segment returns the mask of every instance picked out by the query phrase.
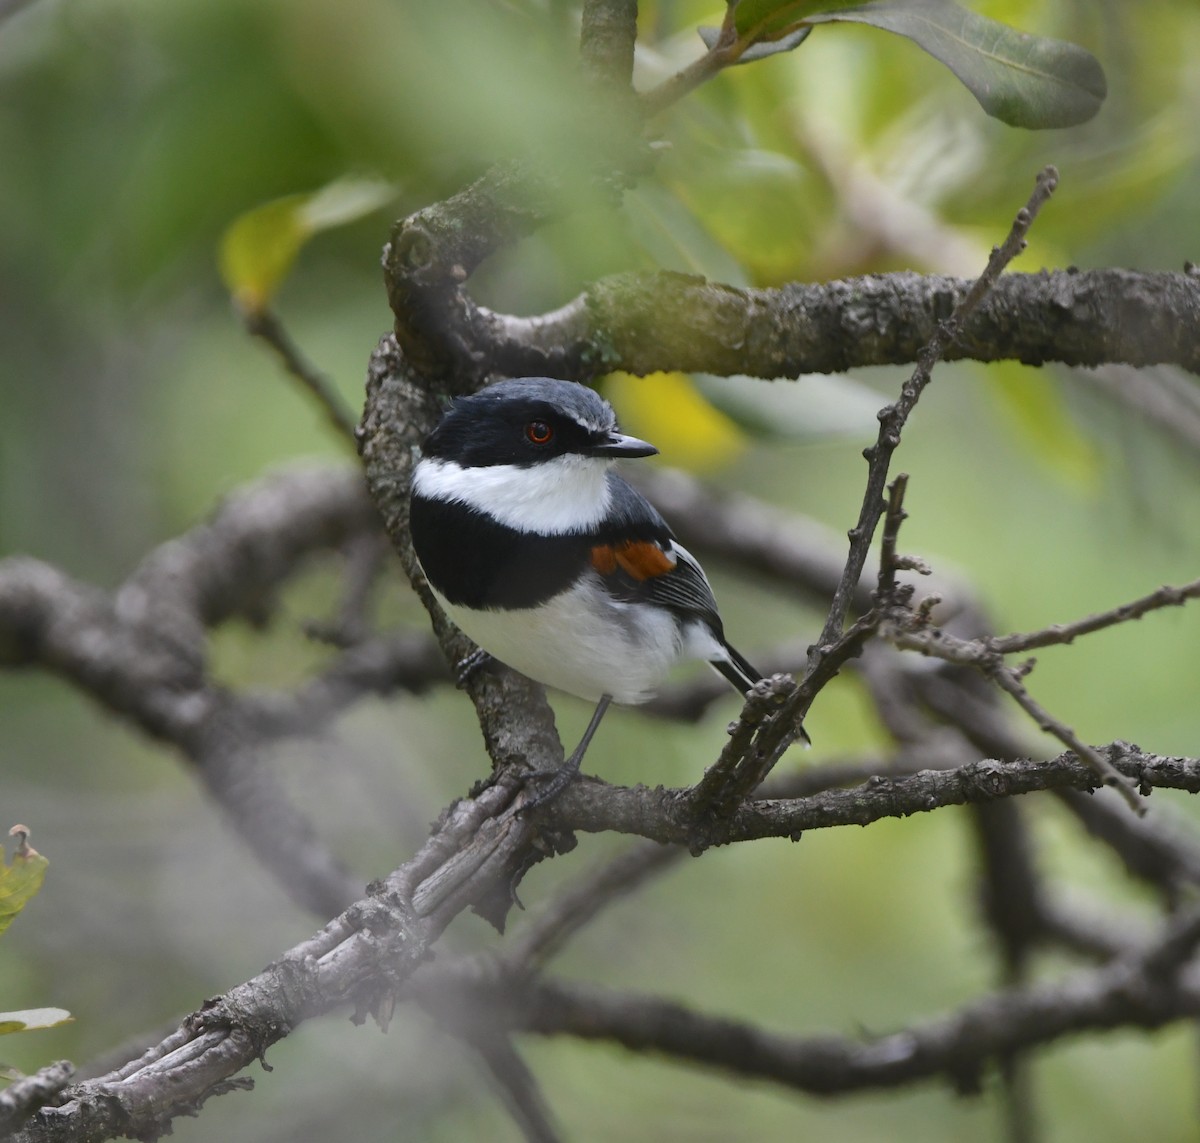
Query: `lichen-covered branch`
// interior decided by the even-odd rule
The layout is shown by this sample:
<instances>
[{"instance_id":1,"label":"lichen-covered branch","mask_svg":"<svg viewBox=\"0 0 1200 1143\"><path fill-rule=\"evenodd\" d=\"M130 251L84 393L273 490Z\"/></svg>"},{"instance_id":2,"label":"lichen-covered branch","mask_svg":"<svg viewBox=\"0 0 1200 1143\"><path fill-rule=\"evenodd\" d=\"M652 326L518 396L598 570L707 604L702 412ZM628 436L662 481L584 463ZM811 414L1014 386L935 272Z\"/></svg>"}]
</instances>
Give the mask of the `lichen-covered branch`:
<instances>
[{"instance_id":1,"label":"lichen-covered branch","mask_svg":"<svg viewBox=\"0 0 1200 1143\"><path fill-rule=\"evenodd\" d=\"M952 805L975 804L1039 791L1066 789L1094 791L1102 784L1094 769L1069 752L1051 759L977 760L953 769L924 770L895 778L879 774L854 789L829 790L801 799L762 799L743 803L725 823L721 841L732 843L766 837L796 838L806 830L849 825L865 826L884 817L904 817ZM664 843L691 844L695 827L688 790L658 787L654 789L613 787L589 778L572 785L546 812L553 823L565 829L630 833ZM1160 787L1200 793L1200 760L1144 753L1126 744L1116 743L1098 749L1113 767L1142 790Z\"/></svg>"},{"instance_id":2,"label":"lichen-covered branch","mask_svg":"<svg viewBox=\"0 0 1200 1143\"><path fill-rule=\"evenodd\" d=\"M237 1075L307 1019L340 1006L354 1005L361 1014L375 1013L385 1022L396 990L428 959L430 946L457 912L484 897L527 846L530 828L517 813L510 788L494 786L474 800L461 802L414 857L360 901L253 978L209 1002L186 1019L176 1031L136 1059L109 1074L65 1089L53 1106L42 1107L13 1138L21 1143L72 1143L123 1136L155 1137L168 1131L173 1118L194 1114L208 1098L251 1082Z\"/></svg>"},{"instance_id":3,"label":"lichen-covered branch","mask_svg":"<svg viewBox=\"0 0 1200 1143\"><path fill-rule=\"evenodd\" d=\"M559 310L529 319L490 314L480 332L489 337L494 365L510 373L543 373L583 380L617 369L643 375L666 369L775 379L913 362L937 326L969 292L973 280L903 272L820 283L794 283L771 289L734 288L690 275L662 272L619 275L596 283ZM1200 273L1107 269L1087 271L1061 270L1005 274L944 354L946 360L1017 361L1036 366L1055 361L1073 366L1174 364L1200 374Z\"/></svg>"},{"instance_id":4,"label":"lichen-covered branch","mask_svg":"<svg viewBox=\"0 0 1200 1143\"><path fill-rule=\"evenodd\" d=\"M361 1011L390 1012L389 997L427 959L429 947L454 914L486 898L523 857L533 829L513 799L513 787L500 785L456 806L422 850L364 899L282 957L260 975L205 1005L172 1035L131 1064L65 1092L66 1103L41 1109L15 1138L21 1143L55 1143L161 1131L175 1115L191 1113L303 1020L341 1005L355 1003ZM828 791L805 799L743 803L733 820L730 841L769 836L796 838L806 829L855 824L1051 788L1092 789L1096 774L1069 754L1046 762L974 763L949 772L922 772L900 780L875 779L854 790ZM619 830L686 844L690 817L671 813L671 801L681 802L684 791L606 788L579 782L544 812L571 828ZM1143 785L1200 791L1200 760L1158 757L1115 746L1108 749L1114 765ZM1152 996L1157 1024L1194 1012L1188 992L1166 988ZM1184 927L1159 946L1148 961L1159 975L1172 970L1166 960L1186 954L1193 927ZM1144 1021L1119 992L1104 1009L1104 1026ZM1013 1026L1021 1030L1018 1046L1060 1034L1023 1014ZM1004 1011L1004 993L979 1003ZM926 1064L924 1072L900 1072L894 1082L941 1069ZM538 1028L536 1008L521 1019ZM996 1040L984 1040L983 1055L996 1050ZM857 1086L886 1082L876 1075ZM643 1002L645 1012L663 1002Z\"/></svg>"}]
</instances>

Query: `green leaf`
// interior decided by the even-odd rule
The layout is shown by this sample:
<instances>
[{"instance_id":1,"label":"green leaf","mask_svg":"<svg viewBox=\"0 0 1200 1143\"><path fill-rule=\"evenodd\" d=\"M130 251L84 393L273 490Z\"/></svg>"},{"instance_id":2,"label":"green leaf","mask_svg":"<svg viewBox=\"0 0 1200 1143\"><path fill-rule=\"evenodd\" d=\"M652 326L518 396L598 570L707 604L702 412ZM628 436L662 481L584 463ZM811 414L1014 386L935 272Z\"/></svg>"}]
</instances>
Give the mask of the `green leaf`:
<instances>
[{"instance_id":1,"label":"green leaf","mask_svg":"<svg viewBox=\"0 0 1200 1143\"><path fill-rule=\"evenodd\" d=\"M773 55L791 51L806 39L813 29L809 25L790 29L776 39L760 39L744 50L737 60L737 64L745 64ZM721 30L714 27L702 26L697 29L700 37L710 51L718 44Z\"/></svg>"},{"instance_id":2,"label":"green leaf","mask_svg":"<svg viewBox=\"0 0 1200 1143\"><path fill-rule=\"evenodd\" d=\"M290 270L299 252L314 234L352 222L383 206L395 197L397 191L392 185L374 180L342 179L311 193L290 195L265 203L238 216L226 229L219 243L219 266L222 278L238 305L249 313L260 313L267 307Z\"/></svg>"},{"instance_id":3,"label":"green leaf","mask_svg":"<svg viewBox=\"0 0 1200 1143\"><path fill-rule=\"evenodd\" d=\"M26 826L17 825L10 830L10 835L20 839L11 864L7 864L0 853L0 934L4 931L41 887L48 864L48 860L27 844L29 832Z\"/></svg>"},{"instance_id":4,"label":"green leaf","mask_svg":"<svg viewBox=\"0 0 1200 1143\"><path fill-rule=\"evenodd\" d=\"M53 1007L0 1012L0 1035L26 1031L47 1029L71 1022L75 1019L68 1011Z\"/></svg>"},{"instance_id":5,"label":"green leaf","mask_svg":"<svg viewBox=\"0 0 1200 1143\"><path fill-rule=\"evenodd\" d=\"M1073 126L1095 116L1108 93L1104 72L1096 58L1082 48L1067 42L1028 35L960 7L951 0L878 0L872 3L805 15L805 23L852 22L870 25L907 37L947 66L973 94L987 113L1010 125L1033 129Z\"/></svg>"},{"instance_id":6,"label":"green leaf","mask_svg":"<svg viewBox=\"0 0 1200 1143\"><path fill-rule=\"evenodd\" d=\"M839 7L853 7L853 0L844 0L840 5L830 0L742 0L735 12L735 26L739 36L748 36L756 41L771 40L791 30L814 13L824 13Z\"/></svg>"}]
</instances>

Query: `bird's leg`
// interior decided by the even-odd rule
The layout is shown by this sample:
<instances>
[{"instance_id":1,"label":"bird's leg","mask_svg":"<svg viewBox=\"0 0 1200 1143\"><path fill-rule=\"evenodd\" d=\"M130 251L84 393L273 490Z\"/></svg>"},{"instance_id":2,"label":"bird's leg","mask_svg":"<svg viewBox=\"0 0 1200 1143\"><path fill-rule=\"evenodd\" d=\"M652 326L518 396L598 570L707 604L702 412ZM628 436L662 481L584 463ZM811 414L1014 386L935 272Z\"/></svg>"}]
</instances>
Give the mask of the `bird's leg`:
<instances>
[{"instance_id":1,"label":"bird's leg","mask_svg":"<svg viewBox=\"0 0 1200 1143\"><path fill-rule=\"evenodd\" d=\"M571 754L558 769L549 771L532 771L528 779L544 781L539 790L528 799L523 808L529 810L550 802L562 792L579 774L582 760L599 725L612 700L612 696L604 693L599 701L580 742Z\"/></svg>"},{"instance_id":2,"label":"bird's leg","mask_svg":"<svg viewBox=\"0 0 1200 1143\"><path fill-rule=\"evenodd\" d=\"M475 672L492 660L490 653L478 647L456 664L455 669L455 681L458 689L463 689L470 678Z\"/></svg>"}]
</instances>

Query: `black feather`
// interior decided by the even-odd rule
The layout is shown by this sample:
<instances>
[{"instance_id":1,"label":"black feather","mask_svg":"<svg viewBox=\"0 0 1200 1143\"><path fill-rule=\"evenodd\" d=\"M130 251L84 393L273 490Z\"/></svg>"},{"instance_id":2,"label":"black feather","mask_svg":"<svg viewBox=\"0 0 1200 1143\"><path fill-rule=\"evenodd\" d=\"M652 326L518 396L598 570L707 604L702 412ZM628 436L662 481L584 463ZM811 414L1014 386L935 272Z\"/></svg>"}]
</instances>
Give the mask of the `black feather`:
<instances>
[{"instance_id":1,"label":"black feather","mask_svg":"<svg viewBox=\"0 0 1200 1143\"><path fill-rule=\"evenodd\" d=\"M726 641L722 638L722 644L733 662L724 662L720 660L711 661L714 668L744 694L748 692L750 688L764 677L745 657Z\"/></svg>"},{"instance_id":2,"label":"black feather","mask_svg":"<svg viewBox=\"0 0 1200 1143\"><path fill-rule=\"evenodd\" d=\"M427 578L449 602L475 609L514 609L535 607L570 587L588 564L590 539L577 534L546 536L519 532L459 502L412 495L410 522L413 544Z\"/></svg>"}]
</instances>

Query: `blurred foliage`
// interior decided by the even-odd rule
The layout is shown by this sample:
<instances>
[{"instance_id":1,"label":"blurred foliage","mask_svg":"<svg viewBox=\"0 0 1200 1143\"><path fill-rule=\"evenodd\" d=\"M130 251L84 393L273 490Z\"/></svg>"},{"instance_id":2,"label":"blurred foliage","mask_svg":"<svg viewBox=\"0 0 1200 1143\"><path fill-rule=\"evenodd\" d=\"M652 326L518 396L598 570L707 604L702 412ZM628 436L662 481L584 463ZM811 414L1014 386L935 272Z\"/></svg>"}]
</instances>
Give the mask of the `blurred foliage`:
<instances>
[{"instance_id":1,"label":"blurred foliage","mask_svg":"<svg viewBox=\"0 0 1200 1143\"><path fill-rule=\"evenodd\" d=\"M750 444L750 438L737 422L700 393L687 375L675 372L657 374L645 380L623 373L611 374L604 383L604 396L622 409L622 422L627 431L653 441L671 456L674 465L703 473L725 467Z\"/></svg>"},{"instance_id":2,"label":"blurred foliage","mask_svg":"<svg viewBox=\"0 0 1200 1143\"><path fill-rule=\"evenodd\" d=\"M8 1011L0 1011L0 1035L52 1028L71 1022L73 1018L67 1011L57 1008L43 1008Z\"/></svg>"},{"instance_id":3,"label":"blurred foliage","mask_svg":"<svg viewBox=\"0 0 1200 1143\"><path fill-rule=\"evenodd\" d=\"M304 245L317 234L359 220L386 205L395 196L393 188L384 182L349 178L338 180L314 192L284 196L248 210L234 219L221 236L218 261L222 278L237 305L250 314L264 311L279 289Z\"/></svg>"},{"instance_id":4,"label":"blurred foliage","mask_svg":"<svg viewBox=\"0 0 1200 1143\"><path fill-rule=\"evenodd\" d=\"M49 861L28 843L29 829L22 825L16 825L9 832L9 836L18 838L11 863L6 860L4 853L0 850L0 935L6 930L42 887ZM71 1014L61 1008L44 1008L0 1011L0 1035L50 1028L72 1021ZM19 1073L0 1064L0 1078L17 1078Z\"/></svg>"},{"instance_id":5,"label":"blurred foliage","mask_svg":"<svg viewBox=\"0 0 1200 1143\"><path fill-rule=\"evenodd\" d=\"M219 236L245 211L352 176L394 184L400 214L452 193L497 158L537 153L575 169L589 109L577 90L577 7L559 0L340 0L35 0L0 24L0 552L27 551L104 585L118 582L152 545L195 523L230 489L298 455L342 456L319 416L239 327L216 269ZM1068 131L1020 132L988 119L948 71L907 43L867 27L819 26L799 49L720 75L653 124L670 149L619 211L576 213L490 261L471 284L483 303L524 314L561 304L597 274L662 266L756 286L900 269L975 274L1046 161L1059 166L1063 183L1017 269L1066 264L1174 268L1200 251L1198 138L1200 9L1166 0L977 0L971 9L1023 30L1081 44L1103 61L1111 94L1097 119ZM50 678L0 675L0 798L10 816L36 820L58 873L42 894L48 923L17 925L0 945L0 1005L17 1007L53 993L79 1020L5 1050L26 1071L61 1055L79 1060L163 1024L244 977L313 928L246 855L179 763ZM708 854L602 919L563 959L568 973L677 996L791 1031L886 1031L981 993L996 971L975 912L967 820L948 814ZM1003 627L1031 628L1108 606L1168 581L1194 578L1200 519L1195 460L1075 377L964 365L939 369L897 459L911 474L905 547L975 582ZM384 1041L335 1019L303 1030L276 1049L255 1093L212 1101L200 1119L176 1124L179 1140L455 1139L517 1137L461 1047L407 1018ZM999 1135L996 1091L968 1101L933 1087L823 1104L646 1061L600 1045L531 1043L527 1050L573 1138L944 1140ZM437 809L484 771L476 727L459 694L365 703L342 721L337 741L291 745L269 761L366 883L409 854ZM1196 753L1200 623L1184 610L1045 652L1030 682L1041 699L1094 742L1121 736L1165 752ZM780 436L745 435L751 419L696 380L743 436L721 475L732 485L845 530L857 510L874 410L904 373L886 370L804 386L769 385ZM1056 1141L1193 1138L1194 1059L1186 1030L1061 1044L1040 1056L1035 1081ZM357 406L368 353L389 320L376 260L386 229L378 214L311 239L274 302L296 340ZM213 643L215 671L233 686L286 686L327 651L304 643L300 623L329 610L339 564L331 558L298 581L268 635L230 624ZM588 763L613 781L692 781L719 744L733 701L695 727L657 726L634 712L609 721ZM719 4L642 0L636 82L646 89L701 53L696 27L720 22ZM1049 805L1033 806L1042 852L1055 878L1139 905L1143 897ZM748 649L815 627L789 600L713 568L728 627ZM850 678L827 691L809 722L817 747L788 766L879 748L879 729ZM535 872L523 894L532 904L618 842L586 838L578 855ZM662 414L655 383L619 379L609 389L632 421ZM394 578L379 606L389 624L424 621ZM588 712L557 698L565 738L577 733ZM491 939L466 917L448 935L464 947ZM643 765L645 735L655 735L656 772Z\"/></svg>"},{"instance_id":6,"label":"blurred foliage","mask_svg":"<svg viewBox=\"0 0 1200 1143\"><path fill-rule=\"evenodd\" d=\"M1078 45L1022 32L970 10L950 0L875 0L860 5L844 0L741 0L734 11L736 32L752 46L740 56L743 63L801 45L816 25L847 22L863 24L906 37L948 67L972 94L987 113L1012 126L1036 129L1073 126L1093 118L1108 92L1103 70L1094 56ZM706 44L713 46L720 38L702 31Z\"/></svg>"},{"instance_id":7,"label":"blurred foliage","mask_svg":"<svg viewBox=\"0 0 1200 1143\"><path fill-rule=\"evenodd\" d=\"M23 826L14 826L9 835L19 837L11 864L6 859L0 850L0 935L4 932L41 888L48 863L47 859L28 844L28 830Z\"/></svg>"}]
</instances>

